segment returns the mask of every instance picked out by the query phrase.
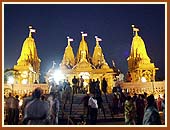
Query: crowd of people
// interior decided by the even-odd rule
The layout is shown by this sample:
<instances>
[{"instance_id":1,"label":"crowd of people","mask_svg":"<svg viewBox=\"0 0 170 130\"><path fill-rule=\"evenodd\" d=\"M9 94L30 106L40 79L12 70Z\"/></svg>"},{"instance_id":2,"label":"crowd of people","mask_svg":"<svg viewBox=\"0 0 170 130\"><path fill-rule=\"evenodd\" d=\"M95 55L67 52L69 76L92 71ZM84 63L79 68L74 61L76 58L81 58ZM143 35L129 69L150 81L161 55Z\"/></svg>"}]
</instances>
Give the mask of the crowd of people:
<instances>
[{"instance_id":1,"label":"crowd of people","mask_svg":"<svg viewBox=\"0 0 170 130\"><path fill-rule=\"evenodd\" d=\"M5 98L6 116L7 114L6 120L8 125L16 125L20 124L27 125L59 125L59 112L62 111L60 106L67 103L71 103L71 101L73 94L81 93L85 93L84 97L81 99L79 104L83 104L83 117L85 116L88 121L88 124L93 125L97 124L97 118L98 114L102 111L105 116L105 111L103 106L103 102L102 95L103 94L107 95L107 82L104 77L101 82L101 88L99 79L95 80L90 79L89 84L89 91L85 91L83 84L84 80L81 76L79 80L75 76L72 80L72 86L68 80L64 80L64 82L60 81L58 85L52 84L49 94L44 95L41 88L37 88L31 93L28 96L26 95L22 98L17 95L14 96L11 92L8 98ZM118 114L123 113L125 120L125 125L159 125L164 124L165 118L165 98L161 98L160 95L156 101L154 95L147 95L146 93L142 94L135 94L132 96L127 93L119 92L112 92L112 98L111 109L114 114ZM163 110L163 120L161 120L159 112ZM18 101L22 99L23 103L20 106L20 101Z\"/></svg>"}]
</instances>

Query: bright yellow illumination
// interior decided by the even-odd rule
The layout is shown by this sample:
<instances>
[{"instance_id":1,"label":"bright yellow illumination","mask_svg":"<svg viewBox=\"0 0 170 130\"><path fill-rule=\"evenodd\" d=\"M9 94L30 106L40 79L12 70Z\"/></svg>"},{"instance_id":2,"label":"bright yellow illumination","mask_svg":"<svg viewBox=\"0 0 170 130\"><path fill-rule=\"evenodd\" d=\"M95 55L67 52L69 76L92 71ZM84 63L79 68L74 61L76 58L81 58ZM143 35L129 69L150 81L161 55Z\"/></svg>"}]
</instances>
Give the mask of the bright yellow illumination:
<instances>
[{"instance_id":1,"label":"bright yellow illumination","mask_svg":"<svg viewBox=\"0 0 170 130\"><path fill-rule=\"evenodd\" d=\"M53 75L53 78L56 83L59 84L59 81L66 79L65 78L64 74L60 71L62 70L56 70Z\"/></svg>"},{"instance_id":2,"label":"bright yellow illumination","mask_svg":"<svg viewBox=\"0 0 170 130\"><path fill-rule=\"evenodd\" d=\"M23 102L22 98L19 102L19 106L21 107L23 103Z\"/></svg>"},{"instance_id":3,"label":"bright yellow illumination","mask_svg":"<svg viewBox=\"0 0 170 130\"><path fill-rule=\"evenodd\" d=\"M27 79L23 79L22 82L22 84L27 84L28 80Z\"/></svg>"},{"instance_id":4,"label":"bright yellow illumination","mask_svg":"<svg viewBox=\"0 0 170 130\"><path fill-rule=\"evenodd\" d=\"M7 82L9 84L13 84L14 82L14 77L10 76L9 75Z\"/></svg>"},{"instance_id":5,"label":"bright yellow illumination","mask_svg":"<svg viewBox=\"0 0 170 130\"><path fill-rule=\"evenodd\" d=\"M90 75L88 72L82 72L79 74L79 78L81 75L83 79L89 79Z\"/></svg>"},{"instance_id":6,"label":"bright yellow illumination","mask_svg":"<svg viewBox=\"0 0 170 130\"><path fill-rule=\"evenodd\" d=\"M146 82L147 81L145 77L142 77L141 80L142 82Z\"/></svg>"}]
</instances>

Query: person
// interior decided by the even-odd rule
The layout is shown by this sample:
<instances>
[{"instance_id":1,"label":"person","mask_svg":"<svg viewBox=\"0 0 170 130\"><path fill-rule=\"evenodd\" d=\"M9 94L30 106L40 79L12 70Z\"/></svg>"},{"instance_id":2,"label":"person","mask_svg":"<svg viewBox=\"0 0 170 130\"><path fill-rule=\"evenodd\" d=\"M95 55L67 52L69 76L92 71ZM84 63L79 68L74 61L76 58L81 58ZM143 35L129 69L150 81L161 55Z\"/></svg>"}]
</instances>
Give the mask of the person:
<instances>
[{"instance_id":1,"label":"person","mask_svg":"<svg viewBox=\"0 0 170 130\"><path fill-rule=\"evenodd\" d=\"M95 95L101 95L100 84L100 82L98 78L97 79L95 83Z\"/></svg>"},{"instance_id":2,"label":"person","mask_svg":"<svg viewBox=\"0 0 170 130\"><path fill-rule=\"evenodd\" d=\"M157 103L158 111L162 111L162 106L161 105L162 103L162 99L159 94L157 101Z\"/></svg>"},{"instance_id":3,"label":"person","mask_svg":"<svg viewBox=\"0 0 170 130\"><path fill-rule=\"evenodd\" d=\"M136 102L136 124L138 125L142 125L143 118L144 114L145 105L144 100L142 94L139 94L135 102Z\"/></svg>"},{"instance_id":4,"label":"person","mask_svg":"<svg viewBox=\"0 0 170 130\"><path fill-rule=\"evenodd\" d=\"M54 95L55 94L50 94L47 99L47 100L49 104L49 114L48 118L49 122L49 125L57 125L58 124L58 120L59 106L59 101L56 94Z\"/></svg>"},{"instance_id":5,"label":"person","mask_svg":"<svg viewBox=\"0 0 170 130\"><path fill-rule=\"evenodd\" d=\"M19 95L17 95L15 96L16 100L16 107L15 112L14 125L18 125L19 121Z\"/></svg>"},{"instance_id":6,"label":"person","mask_svg":"<svg viewBox=\"0 0 170 130\"><path fill-rule=\"evenodd\" d=\"M38 84L38 81L36 80L35 79L34 84Z\"/></svg>"},{"instance_id":7,"label":"person","mask_svg":"<svg viewBox=\"0 0 170 130\"><path fill-rule=\"evenodd\" d=\"M75 75L73 79L72 78L73 89L73 93L76 94L77 94L78 82L78 80Z\"/></svg>"},{"instance_id":8,"label":"person","mask_svg":"<svg viewBox=\"0 0 170 130\"><path fill-rule=\"evenodd\" d=\"M93 92L92 87L92 79L89 79L89 84L88 82L89 86L89 92L92 93Z\"/></svg>"},{"instance_id":9,"label":"person","mask_svg":"<svg viewBox=\"0 0 170 130\"><path fill-rule=\"evenodd\" d=\"M107 85L108 87L106 79L104 78L103 77L102 84L102 90L104 94L107 93Z\"/></svg>"},{"instance_id":10,"label":"person","mask_svg":"<svg viewBox=\"0 0 170 130\"><path fill-rule=\"evenodd\" d=\"M40 88L36 88L33 93L33 100L29 101L25 107L24 112L24 116L23 121L22 123L26 125L47 125L49 123L47 119L49 115L49 105L47 101L42 101L40 98L42 94L42 89Z\"/></svg>"},{"instance_id":11,"label":"person","mask_svg":"<svg viewBox=\"0 0 170 130\"><path fill-rule=\"evenodd\" d=\"M58 90L57 92L58 98L60 102L61 104L62 102L63 90L63 85L62 81L59 81Z\"/></svg>"},{"instance_id":12,"label":"person","mask_svg":"<svg viewBox=\"0 0 170 130\"><path fill-rule=\"evenodd\" d=\"M84 84L84 80L82 76L80 76L79 81L79 92L83 92Z\"/></svg>"},{"instance_id":13,"label":"person","mask_svg":"<svg viewBox=\"0 0 170 130\"><path fill-rule=\"evenodd\" d=\"M7 120L8 124L9 125L14 125L15 123L16 110L18 107L18 102L14 96L13 97L12 93L9 93L9 97L7 99L6 104L7 108L8 122Z\"/></svg>"},{"instance_id":14,"label":"person","mask_svg":"<svg viewBox=\"0 0 170 130\"><path fill-rule=\"evenodd\" d=\"M66 104L68 100L70 104L71 103L72 91L72 89L70 85L70 82L67 82L65 89L65 104Z\"/></svg>"},{"instance_id":15,"label":"person","mask_svg":"<svg viewBox=\"0 0 170 130\"><path fill-rule=\"evenodd\" d=\"M119 99L118 99L116 94L114 92L112 102L112 108L113 114L118 114L118 103Z\"/></svg>"},{"instance_id":16,"label":"person","mask_svg":"<svg viewBox=\"0 0 170 130\"><path fill-rule=\"evenodd\" d=\"M125 102L124 108L125 118L125 124L128 125L135 125L135 106L133 102L133 100L131 96L128 96Z\"/></svg>"},{"instance_id":17,"label":"person","mask_svg":"<svg viewBox=\"0 0 170 130\"><path fill-rule=\"evenodd\" d=\"M95 99L94 94L91 94L91 95L88 101L88 104L90 112L90 123L91 125L95 125L97 120L98 108L98 106L96 98Z\"/></svg>"},{"instance_id":18,"label":"person","mask_svg":"<svg viewBox=\"0 0 170 130\"><path fill-rule=\"evenodd\" d=\"M89 119L89 113L88 102L90 97L89 93L86 93L86 94L81 100L79 104L83 103L83 115L86 115L86 119Z\"/></svg>"},{"instance_id":19,"label":"person","mask_svg":"<svg viewBox=\"0 0 170 130\"><path fill-rule=\"evenodd\" d=\"M98 106L98 111L100 114L102 110L104 113L104 117L105 115L105 113L103 105L103 100L101 96L102 95L98 93L97 95L96 93L96 98Z\"/></svg>"},{"instance_id":20,"label":"person","mask_svg":"<svg viewBox=\"0 0 170 130\"><path fill-rule=\"evenodd\" d=\"M31 91L28 96L26 94L23 98L23 103L21 107L22 115L23 118L24 116L24 111L25 107L29 102L33 100L33 96Z\"/></svg>"},{"instance_id":21,"label":"person","mask_svg":"<svg viewBox=\"0 0 170 130\"><path fill-rule=\"evenodd\" d=\"M65 90L68 83L68 80L64 79L63 84L63 89Z\"/></svg>"},{"instance_id":22,"label":"person","mask_svg":"<svg viewBox=\"0 0 170 130\"><path fill-rule=\"evenodd\" d=\"M162 106L163 115L162 120L162 124L165 124L165 94L164 94L161 106Z\"/></svg>"},{"instance_id":23,"label":"person","mask_svg":"<svg viewBox=\"0 0 170 130\"><path fill-rule=\"evenodd\" d=\"M154 96L152 93L151 95L147 97L147 105L145 109L143 120L143 125L161 125L162 124L161 121L159 113L157 108L156 108Z\"/></svg>"}]
</instances>

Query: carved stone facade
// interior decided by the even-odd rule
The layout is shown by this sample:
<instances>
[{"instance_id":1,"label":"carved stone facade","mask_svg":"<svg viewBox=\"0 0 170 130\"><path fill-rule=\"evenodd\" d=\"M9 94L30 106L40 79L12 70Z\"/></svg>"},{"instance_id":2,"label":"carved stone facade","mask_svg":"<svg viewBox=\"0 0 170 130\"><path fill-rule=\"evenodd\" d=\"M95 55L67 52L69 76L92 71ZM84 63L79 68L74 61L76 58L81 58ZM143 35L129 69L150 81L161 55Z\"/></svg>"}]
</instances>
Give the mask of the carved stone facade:
<instances>
[{"instance_id":1,"label":"carved stone facade","mask_svg":"<svg viewBox=\"0 0 170 130\"><path fill-rule=\"evenodd\" d=\"M85 41L85 37L87 34L82 33L82 39L80 42L79 48L78 49L77 54L74 58L74 55L73 50L70 44L70 40L68 37L68 44L65 50L64 54L63 59L60 65L60 68L70 82L70 84L72 79L75 75L78 78L80 78L80 76L84 77L85 83L84 87L86 87L86 85L88 85L90 79L95 79L95 80L99 79L100 83L104 77L107 81L108 85L108 92L111 92L112 88L114 85L114 81L113 81L115 74L112 68L111 69L105 60L104 55L102 49L99 44L99 40L100 41L98 37L96 37L96 45L94 49L93 56L91 57L89 52L87 42Z\"/></svg>"},{"instance_id":2,"label":"carved stone facade","mask_svg":"<svg viewBox=\"0 0 170 130\"><path fill-rule=\"evenodd\" d=\"M155 81L156 70L158 70L159 69L155 67L154 63L152 63L150 62L150 58L148 57L147 52L145 46L145 44L143 40L138 34L139 29L133 27L134 35L132 42L130 55L129 56L127 59L128 63L128 71L130 72L132 80L132 82L142 82L143 77L147 82L154 81Z\"/></svg>"},{"instance_id":3,"label":"carved stone facade","mask_svg":"<svg viewBox=\"0 0 170 130\"><path fill-rule=\"evenodd\" d=\"M158 97L158 95L162 95L162 97L164 93L165 95L165 89L167 89L165 85L166 85L165 82L166 81L158 81L154 82L154 81L152 82L144 82L146 83L139 82L135 82L137 83L133 82L129 83L125 82L120 84L122 88L122 90L126 91L130 93L130 95L134 95L135 93L138 94L143 94L144 92L148 94L148 95L153 94L154 94L155 97Z\"/></svg>"},{"instance_id":4,"label":"carved stone facade","mask_svg":"<svg viewBox=\"0 0 170 130\"><path fill-rule=\"evenodd\" d=\"M41 61L38 56L35 42L33 36L32 38L32 33L36 31L30 27L29 37L27 37L23 44L21 54L17 62L17 65L14 65L14 70L18 73L16 74L15 75L15 83L22 84L30 84L35 82L35 81L39 82L40 68L40 63Z\"/></svg>"}]
</instances>

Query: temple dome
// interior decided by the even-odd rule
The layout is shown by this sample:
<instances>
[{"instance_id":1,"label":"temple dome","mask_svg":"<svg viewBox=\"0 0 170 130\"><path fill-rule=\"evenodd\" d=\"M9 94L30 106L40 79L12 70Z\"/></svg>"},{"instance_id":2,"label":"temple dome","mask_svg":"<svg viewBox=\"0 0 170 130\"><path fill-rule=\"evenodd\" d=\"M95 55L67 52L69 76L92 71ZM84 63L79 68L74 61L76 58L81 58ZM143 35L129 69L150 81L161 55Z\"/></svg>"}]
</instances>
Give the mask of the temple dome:
<instances>
[{"instance_id":1,"label":"temple dome","mask_svg":"<svg viewBox=\"0 0 170 130\"><path fill-rule=\"evenodd\" d=\"M109 68L108 64L106 63L102 49L99 43L99 41L102 41L102 39L101 39L96 36L95 39L96 37L96 45L94 49L92 60L93 64L96 68Z\"/></svg>"},{"instance_id":2,"label":"temple dome","mask_svg":"<svg viewBox=\"0 0 170 130\"><path fill-rule=\"evenodd\" d=\"M72 68L73 67L75 63L73 50L70 44L70 38L68 38L68 44L66 48L65 49L65 50L63 58L61 65L63 68L64 66L67 67Z\"/></svg>"},{"instance_id":3,"label":"temple dome","mask_svg":"<svg viewBox=\"0 0 170 130\"><path fill-rule=\"evenodd\" d=\"M31 61L37 62L41 62L41 61L38 57L37 53L34 39L32 37L28 37L28 39L27 37L23 44L21 53L20 57L17 62L19 66L20 65L26 65L28 63L33 62Z\"/></svg>"},{"instance_id":4,"label":"temple dome","mask_svg":"<svg viewBox=\"0 0 170 130\"><path fill-rule=\"evenodd\" d=\"M147 54L144 41L143 40L140 36L137 35L133 37L131 49L130 56L128 59L131 58L138 58L148 61L148 63L150 63L150 59Z\"/></svg>"},{"instance_id":5,"label":"temple dome","mask_svg":"<svg viewBox=\"0 0 170 130\"><path fill-rule=\"evenodd\" d=\"M82 52L85 53L85 57L87 60L88 62L90 57L88 48L87 43L85 40L83 33L82 35L82 39L79 46L77 53L77 57L76 61L77 63L80 62L81 58L82 60Z\"/></svg>"}]
</instances>

